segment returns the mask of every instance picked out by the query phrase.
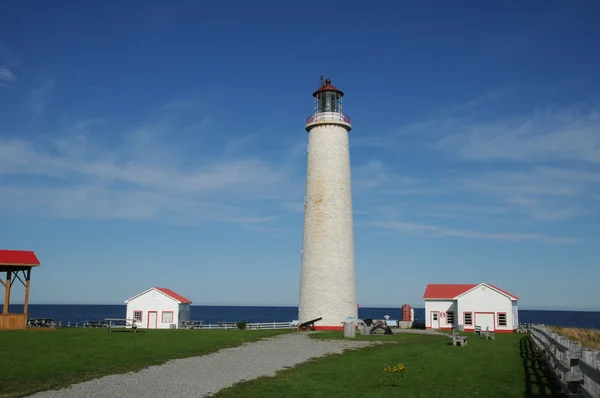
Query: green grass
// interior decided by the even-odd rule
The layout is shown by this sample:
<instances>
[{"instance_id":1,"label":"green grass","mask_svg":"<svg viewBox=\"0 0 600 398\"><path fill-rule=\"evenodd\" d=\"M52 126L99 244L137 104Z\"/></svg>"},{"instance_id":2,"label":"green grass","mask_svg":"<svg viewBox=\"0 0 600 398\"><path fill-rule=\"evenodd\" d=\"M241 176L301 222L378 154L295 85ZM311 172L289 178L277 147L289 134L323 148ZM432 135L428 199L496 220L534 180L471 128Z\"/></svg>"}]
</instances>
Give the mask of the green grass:
<instances>
[{"instance_id":1,"label":"green grass","mask_svg":"<svg viewBox=\"0 0 600 398\"><path fill-rule=\"evenodd\" d=\"M382 344L338 355L330 355L309 361L294 368L281 371L274 377L262 378L244 382L220 391L215 397L343 397L435 397L454 398L483 397L487 398L502 397L550 397L559 396L553 380L540 359L533 352L530 336L519 334L497 335L495 340L486 340L469 333L468 347L453 347L448 337L410 334L400 334L395 336L373 336L376 340L389 341L389 344ZM401 363L407 368L404 378L396 385L382 387L383 368L388 365L396 365ZM341 337L341 332L325 332L310 336L317 339L337 339ZM358 340L369 340L373 337L356 335Z\"/></svg>"},{"instance_id":2,"label":"green grass","mask_svg":"<svg viewBox=\"0 0 600 398\"><path fill-rule=\"evenodd\" d=\"M104 329L60 329L53 331L42 330L8 331L0 331L0 397L17 397L44 390L53 389L111 374L124 373L163 363L171 359L202 355L274 335L289 332L291 330L254 330L250 331L234 330L147 330L134 333L123 331L109 333Z\"/></svg>"}]
</instances>

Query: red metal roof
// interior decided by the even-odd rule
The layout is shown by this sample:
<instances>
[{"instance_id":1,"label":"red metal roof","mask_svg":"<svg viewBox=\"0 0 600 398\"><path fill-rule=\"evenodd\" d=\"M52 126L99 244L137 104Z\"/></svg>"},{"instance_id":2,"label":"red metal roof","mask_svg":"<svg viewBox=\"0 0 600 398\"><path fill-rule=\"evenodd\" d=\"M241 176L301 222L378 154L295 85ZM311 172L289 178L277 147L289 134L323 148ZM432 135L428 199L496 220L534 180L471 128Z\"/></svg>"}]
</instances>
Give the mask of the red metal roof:
<instances>
[{"instance_id":1,"label":"red metal roof","mask_svg":"<svg viewBox=\"0 0 600 398\"><path fill-rule=\"evenodd\" d=\"M458 296L472 289L481 284L428 284L426 288L425 292L423 296L424 299L453 299ZM517 297L496 286L485 282L486 285L503 293L516 300L521 300Z\"/></svg>"},{"instance_id":2,"label":"red metal roof","mask_svg":"<svg viewBox=\"0 0 600 398\"><path fill-rule=\"evenodd\" d=\"M320 92L328 91L332 91L339 92L343 97L344 93L341 90L332 85L331 86L331 81L328 77L328 79L326 79L325 85L321 86L318 90L313 93L313 96L315 96Z\"/></svg>"},{"instance_id":3,"label":"red metal roof","mask_svg":"<svg viewBox=\"0 0 600 398\"><path fill-rule=\"evenodd\" d=\"M425 291L423 298L428 299L453 299L457 296L471 289L478 285L474 284L428 284Z\"/></svg>"},{"instance_id":4,"label":"red metal roof","mask_svg":"<svg viewBox=\"0 0 600 398\"><path fill-rule=\"evenodd\" d=\"M192 303L192 301L178 294L167 288L156 287L154 288L176 300L181 302L182 303Z\"/></svg>"},{"instance_id":5,"label":"red metal roof","mask_svg":"<svg viewBox=\"0 0 600 398\"><path fill-rule=\"evenodd\" d=\"M33 251L9 250L0 250L0 265L9 266L15 265L18 266L39 266L40 262Z\"/></svg>"},{"instance_id":6,"label":"red metal roof","mask_svg":"<svg viewBox=\"0 0 600 398\"><path fill-rule=\"evenodd\" d=\"M516 296L511 294L504 290L494 285L487 283L485 283L489 286L507 295L516 300L520 300L520 298Z\"/></svg>"}]
</instances>

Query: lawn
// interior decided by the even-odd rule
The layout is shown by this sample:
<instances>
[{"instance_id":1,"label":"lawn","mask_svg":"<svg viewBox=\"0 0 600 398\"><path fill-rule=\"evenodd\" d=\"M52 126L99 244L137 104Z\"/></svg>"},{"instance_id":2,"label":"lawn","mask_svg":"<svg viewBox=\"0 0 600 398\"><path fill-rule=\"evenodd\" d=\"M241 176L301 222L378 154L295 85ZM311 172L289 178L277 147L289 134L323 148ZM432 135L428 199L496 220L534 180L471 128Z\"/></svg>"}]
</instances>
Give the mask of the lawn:
<instances>
[{"instance_id":1,"label":"lawn","mask_svg":"<svg viewBox=\"0 0 600 398\"><path fill-rule=\"evenodd\" d=\"M64 386L111 374L124 373L163 363L171 359L202 355L281 333L291 332L291 330L255 330L251 331L235 330L146 330L135 333L120 331L109 333L104 329L66 329L48 330L0 331L0 397L15 397Z\"/></svg>"},{"instance_id":2,"label":"lawn","mask_svg":"<svg viewBox=\"0 0 600 398\"><path fill-rule=\"evenodd\" d=\"M263 397L267 396L296 397L389 397L393 396L412 397L441 397L450 398L483 397L487 398L502 397L549 397L560 396L551 376L540 358L533 353L530 336L521 334L498 334L495 340L486 340L470 333L467 347L453 347L448 337L424 335L400 334L396 336L375 336L377 340L389 341L389 343L349 352L321 357L280 372L274 377L256 379L238 384L217 393L214 397ZM385 366L404 364L406 371L403 377L396 385L381 385ZM313 334L313 338L326 339L341 338L341 332L325 332ZM356 336L361 340L374 338L369 336Z\"/></svg>"}]
</instances>

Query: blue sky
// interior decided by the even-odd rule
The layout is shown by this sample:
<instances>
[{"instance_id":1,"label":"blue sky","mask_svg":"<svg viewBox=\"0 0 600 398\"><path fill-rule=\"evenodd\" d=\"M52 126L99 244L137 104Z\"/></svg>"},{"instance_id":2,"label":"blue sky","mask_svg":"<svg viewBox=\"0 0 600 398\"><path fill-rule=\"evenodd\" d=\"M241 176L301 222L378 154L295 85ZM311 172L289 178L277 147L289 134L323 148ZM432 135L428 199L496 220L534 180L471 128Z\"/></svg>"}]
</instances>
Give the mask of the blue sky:
<instances>
[{"instance_id":1,"label":"blue sky","mask_svg":"<svg viewBox=\"0 0 600 398\"><path fill-rule=\"evenodd\" d=\"M345 92L345 112L352 118L351 145L358 297L361 306L421 306L426 283L493 283L522 298L521 308L600 309L600 243L600 58L598 52L600 5L594 1L467 2L391 2L372 7L363 2L231 2L153 1L92 3L5 1L0 16L0 248L35 250L43 265L32 274L32 303L117 303L153 285L168 287L192 299L195 304L298 305L307 138L304 128L319 76L324 75Z\"/></svg>"}]
</instances>

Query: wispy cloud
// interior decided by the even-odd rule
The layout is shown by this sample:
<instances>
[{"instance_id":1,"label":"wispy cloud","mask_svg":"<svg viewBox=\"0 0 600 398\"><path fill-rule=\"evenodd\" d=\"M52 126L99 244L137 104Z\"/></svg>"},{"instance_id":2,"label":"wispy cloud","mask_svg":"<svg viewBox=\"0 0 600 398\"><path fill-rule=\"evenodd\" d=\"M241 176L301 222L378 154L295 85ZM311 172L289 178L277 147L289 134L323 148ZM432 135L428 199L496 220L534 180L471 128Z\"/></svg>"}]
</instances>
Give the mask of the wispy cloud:
<instances>
[{"instance_id":1,"label":"wispy cloud","mask_svg":"<svg viewBox=\"0 0 600 398\"><path fill-rule=\"evenodd\" d=\"M530 222L532 227L544 228L542 223L555 222L586 216L598 217L598 198L600 191L600 108L589 105L555 106L516 116L492 117L478 109L510 97L511 91L498 90L463 104L454 104L433 113L430 119L412 122L365 142L359 143L358 147L375 147L382 158L389 160L377 163L377 167L386 172L379 179L386 182L377 186L374 191L393 195L385 205L372 201L377 210L370 225L439 236L456 236L500 240L528 240L552 243L573 242L574 238L557 238L536 234L478 232L478 229L458 229L437 225L435 219L445 225L455 218L477 225L483 219L510 227ZM422 162L423 166L436 171L422 174L418 179L408 175L404 182L390 180L386 177L398 172L399 162L389 155L400 146L405 150L419 154L428 162ZM415 219L419 218L416 223L396 223L392 220ZM389 206L395 199L397 206Z\"/></svg>"},{"instance_id":2,"label":"wispy cloud","mask_svg":"<svg viewBox=\"0 0 600 398\"><path fill-rule=\"evenodd\" d=\"M188 109L195 108L199 105L196 101L188 100L173 100L162 105L161 108L163 110L171 110Z\"/></svg>"},{"instance_id":3,"label":"wispy cloud","mask_svg":"<svg viewBox=\"0 0 600 398\"><path fill-rule=\"evenodd\" d=\"M83 134L52 143L50 147L43 148L18 139L0 141L0 174L16 176L22 179L35 178L40 182L34 186L25 185L5 185L0 206L6 210L30 207L44 213L58 216L135 218L168 215L174 213L185 214L189 217L236 220L240 222L267 222L275 218L247 215L260 213L260 209L252 206L252 202L284 197L286 192L290 192L290 177L284 166L269 163L260 158L242 157L229 161L200 162L192 167L185 167L178 157L164 154L153 158L152 154L161 151L160 141L149 136L130 138L132 143L123 145L121 151L99 146Z\"/></svg>"},{"instance_id":4,"label":"wispy cloud","mask_svg":"<svg viewBox=\"0 0 600 398\"><path fill-rule=\"evenodd\" d=\"M451 237L470 238L501 241L532 241L544 243L565 244L577 243L579 240L572 238L556 238L536 233L493 232L486 232L463 229L458 229L445 227L434 225L429 225L409 222L383 221L366 223L366 224L375 227L399 231L418 236Z\"/></svg>"},{"instance_id":5,"label":"wispy cloud","mask_svg":"<svg viewBox=\"0 0 600 398\"><path fill-rule=\"evenodd\" d=\"M0 180L3 186L3 194L0 198L0 212L27 211L31 214L59 217L87 217L163 219L192 223L208 220L246 224L257 224L273 222L287 209L276 204L280 201L292 201L301 196L303 185L295 168L279 159L269 159L244 151L242 146L190 146L188 142L173 139L177 131L166 120L154 120L151 124L142 123L129 129L116 128L106 119L91 119L72 123L58 133L29 139L0 137ZM208 118L199 116L200 123Z\"/></svg>"},{"instance_id":6,"label":"wispy cloud","mask_svg":"<svg viewBox=\"0 0 600 398\"><path fill-rule=\"evenodd\" d=\"M21 64L19 57L12 51L8 47L4 42L0 42L0 67L5 68L11 69L16 67Z\"/></svg>"},{"instance_id":7,"label":"wispy cloud","mask_svg":"<svg viewBox=\"0 0 600 398\"><path fill-rule=\"evenodd\" d=\"M584 110L573 108L560 109L550 108L527 116L475 123L466 121L459 126L455 125L440 126L446 129L447 135L437 142L437 148L457 154L460 158L468 160L507 160L533 162L538 161L570 161L570 160L600 163L600 108Z\"/></svg>"},{"instance_id":8,"label":"wispy cloud","mask_svg":"<svg viewBox=\"0 0 600 398\"><path fill-rule=\"evenodd\" d=\"M30 100L31 106L34 113L37 116L41 115L45 111L46 107L46 100L45 96L54 86L54 80L50 79L46 79L42 85L42 86L38 88L31 91Z\"/></svg>"},{"instance_id":9,"label":"wispy cloud","mask_svg":"<svg viewBox=\"0 0 600 398\"><path fill-rule=\"evenodd\" d=\"M0 68L0 81L11 83L15 82L16 81L16 77L12 71L10 69L6 68Z\"/></svg>"}]
</instances>

